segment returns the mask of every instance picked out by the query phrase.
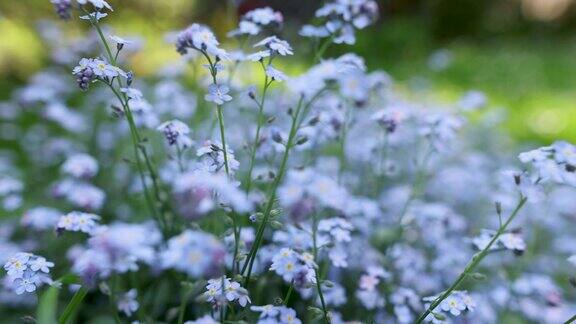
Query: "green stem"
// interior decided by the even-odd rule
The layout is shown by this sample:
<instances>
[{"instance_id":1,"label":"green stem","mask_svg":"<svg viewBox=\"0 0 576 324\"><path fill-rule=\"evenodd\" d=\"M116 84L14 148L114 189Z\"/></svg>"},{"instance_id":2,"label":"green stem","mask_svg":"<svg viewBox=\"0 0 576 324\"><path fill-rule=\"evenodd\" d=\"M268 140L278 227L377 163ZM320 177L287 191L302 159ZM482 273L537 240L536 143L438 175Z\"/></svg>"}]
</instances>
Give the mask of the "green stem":
<instances>
[{"instance_id":1,"label":"green stem","mask_svg":"<svg viewBox=\"0 0 576 324\"><path fill-rule=\"evenodd\" d=\"M218 120L220 131L220 135L221 139L224 158L224 164L226 173L229 177L229 173L228 158L226 144L225 136L224 119L221 105L217 105L217 112Z\"/></svg>"},{"instance_id":2,"label":"green stem","mask_svg":"<svg viewBox=\"0 0 576 324\"><path fill-rule=\"evenodd\" d=\"M320 90L302 107L304 99L304 95L301 95L294 113L288 139L278 174L271 187L269 193L269 199L266 206L262 222L258 229L255 240L249 253L241 272L243 275L248 268L248 273L245 279L244 285L246 286L249 281L253 263L262 240L263 233L268 222L276 196L277 189L286 171L289 152L293 145L297 132L301 126L313 104L323 93L328 88L324 88Z\"/></svg>"},{"instance_id":3,"label":"green stem","mask_svg":"<svg viewBox=\"0 0 576 324\"><path fill-rule=\"evenodd\" d=\"M256 152L259 144L260 134L261 129L263 124L263 117L265 100L267 91L272 81L269 82L268 76L266 75L265 70L264 64L265 63L261 62L265 75L265 79L263 88L262 95L260 102L257 102L259 109L257 119L257 126L256 133L253 146L250 152L250 161L248 173L246 183L246 192L250 192L252 181L252 174L255 161Z\"/></svg>"},{"instance_id":4,"label":"green stem","mask_svg":"<svg viewBox=\"0 0 576 324\"><path fill-rule=\"evenodd\" d=\"M80 287L73 296L61 315L58 320L58 324L65 324L67 323L69 319L78 308L82 302L84 298L88 292L84 287Z\"/></svg>"},{"instance_id":5,"label":"green stem","mask_svg":"<svg viewBox=\"0 0 576 324\"><path fill-rule=\"evenodd\" d=\"M184 173L185 170L183 162L183 149L179 147L181 146L177 144L176 143L177 155L177 161L180 173Z\"/></svg>"},{"instance_id":6,"label":"green stem","mask_svg":"<svg viewBox=\"0 0 576 324\"><path fill-rule=\"evenodd\" d=\"M317 268L314 269L316 280L316 285L318 293L321 303L323 313L323 317L326 324L329 324L330 322L328 318L328 314L323 294L321 287L321 279ZM316 212L313 215L312 237L313 245L313 250L314 260L316 261L318 257L317 234L318 222ZM319 267L319 262L318 265Z\"/></svg>"},{"instance_id":7,"label":"green stem","mask_svg":"<svg viewBox=\"0 0 576 324\"><path fill-rule=\"evenodd\" d=\"M282 180L287 168L287 164L290 150L292 148L297 132L297 125L298 117L301 111L304 96L301 96L298 102L297 108L292 117L291 127L279 171L271 187L262 222L259 227L253 244L250 252L242 270L241 273L244 273L248 268L248 272L245 279L244 286L247 286L255 259L257 251L261 243L263 234L273 208L276 197L276 192L279 185Z\"/></svg>"},{"instance_id":8,"label":"green stem","mask_svg":"<svg viewBox=\"0 0 576 324\"><path fill-rule=\"evenodd\" d=\"M564 324L568 324L572 323L576 321L576 315L573 316L565 322L564 323Z\"/></svg>"},{"instance_id":9,"label":"green stem","mask_svg":"<svg viewBox=\"0 0 576 324\"><path fill-rule=\"evenodd\" d=\"M315 61L318 62L323 58L323 55L335 37L335 33L333 33L330 37L326 39L319 49L315 54Z\"/></svg>"},{"instance_id":10,"label":"green stem","mask_svg":"<svg viewBox=\"0 0 576 324\"><path fill-rule=\"evenodd\" d=\"M464 281L489 252L491 247L506 230L509 224L510 224L527 201L526 197L521 196L519 201L515 208L507 220L498 230L487 245L479 253L475 254L464 270L456 280L448 289L432 302L425 312L417 319L416 324L421 324L430 313L444 300L449 297L452 292L457 289L460 284Z\"/></svg>"},{"instance_id":11,"label":"green stem","mask_svg":"<svg viewBox=\"0 0 576 324\"><path fill-rule=\"evenodd\" d=\"M193 289L188 289L184 294L184 295L181 301L180 308L179 306L178 324L182 324L184 321L184 317L186 310L189 298L190 298L193 292Z\"/></svg>"},{"instance_id":12,"label":"green stem","mask_svg":"<svg viewBox=\"0 0 576 324\"><path fill-rule=\"evenodd\" d=\"M289 287L288 291L283 301L283 303L285 306L288 305L289 300L293 291L293 282L292 282Z\"/></svg>"},{"instance_id":13,"label":"green stem","mask_svg":"<svg viewBox=\"0 0 576 324\"><path fill-rule=\"evenodd\" d=\"M143 162L140 156L141 153L145 159L145 163L153 183L153 188L155 193L155 197L162 206L162 202L156 178L156 174L147 154L145 147L140 144L141 141L128 101L124 99L112 84L106 83L119 100L122 106L127 119L131 135L137 167L143 188L145 199L151 211L159 224L165 232L167 227L166 220L162 216L157 209L157 205L153 203L146 180L144 172Z\"/></svg>"},{"instance_id":14,"label":"green stem","mask_svg":"<svg viewBox=\"0 0 576 324\"><path fill-rule=\"evenodd\" d=\"M346 105L344 109L345 109L343 125L342 124L342 129L340 145L339 163L338 182L340 183L346 167L346 150L345 152L346 146L347 127L348 121L348 111L349 113L348 105Z\"/></svg>"}]
</instances>

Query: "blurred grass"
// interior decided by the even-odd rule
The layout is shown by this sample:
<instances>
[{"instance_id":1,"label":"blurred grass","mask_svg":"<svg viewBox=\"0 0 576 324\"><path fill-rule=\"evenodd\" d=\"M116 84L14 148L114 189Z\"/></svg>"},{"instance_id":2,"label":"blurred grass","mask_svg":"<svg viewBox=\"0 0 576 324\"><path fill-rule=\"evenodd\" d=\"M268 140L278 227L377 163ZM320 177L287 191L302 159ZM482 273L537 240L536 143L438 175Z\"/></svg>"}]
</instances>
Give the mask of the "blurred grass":
<instances>
[{"instance_id":1,"label":"blurred grass","mask_svg":"<svg viewBox=\"0 0 576 324\"><path fill-rule=\"evenodd\" d=\"M465 92L472 89L484 91L488 95L491 105L507 108L509 118L505 126L515 139L548 142L557 139L576 141L576 74L572 72L576 67L576 44L573 39L544 37L538 38L503 36L482 39L467 37L442 44L433 39L425 21L414 16L407 17L392 17L369 29L358 33L358 42L356 46L332 46L329 55L338 55L348 51L354 51L365 58L369 67L384 69L403 85L409 86L414 80L425 80L434 96L440 100L455 101ZM144 0L112 2L118 9L104 21L111 24L120 36L141 36L144 41L142 52L136 55L131 62L138 75L150 74L167 60L177 56L172 47L164 41L164 33L185 27L195 19L195 1L173 0L165 2ZM30 75L45 65L47 55L35 31L35 20L55 18L49 3L43 0L28 0L9 4L0 4L0 29L2 36L0 43L0 99L8 98L9 91L22 82ZM441 47L450 50L454 58L452 64L444 71L434 72L426 65L430 54ZM234 21L229 12L221 10L199 18L214 27L220 35L232 28ZM310 43L303 40L299 43L293 44L297 52L304 53L297 62L284 61L288 72L301 71L309 58L306 54ZM142 11L154 14L142 16Z\"/></svg>"},{"instance_id":2,"label":"blurred grass","mask_svg":"<svg viewBox=\"0 0 576 324\"><path fill-rule=\"evenodd\" d=\"M381 25L368 34L360 34L358 45L358 53L367 58L367 64L372 68L383 68L402 83L408 83L415 78L424 78L439 99L455 101L465 92L472 89L484 91L488 95L490 105L506 108L508 113L508 120L505 125L514 138L524 141L528 140L548 142L558 139L576 140L576 76L573 72L576 68L576 43L573 39L506 37L491 39L460 39L447 44L438 45L428 37L423 25L412 19L398 19ZM427 64L430 53L439 49L448 49L453 55L453 63L447 68L439 72L432 71Z\"/></svg>"}]
</instances>

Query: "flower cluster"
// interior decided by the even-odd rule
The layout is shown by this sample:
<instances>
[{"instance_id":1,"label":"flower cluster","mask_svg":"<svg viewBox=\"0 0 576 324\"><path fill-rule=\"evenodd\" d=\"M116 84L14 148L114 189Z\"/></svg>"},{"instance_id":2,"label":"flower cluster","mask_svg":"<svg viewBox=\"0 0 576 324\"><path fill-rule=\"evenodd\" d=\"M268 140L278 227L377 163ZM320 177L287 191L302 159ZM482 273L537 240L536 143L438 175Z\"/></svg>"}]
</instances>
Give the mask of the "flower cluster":
<instances>
[{"instance_id":1,"label":"flower cluster","mask_svg":"<svg viewBox=\"0 0 576 324\"><path fill-rule=\"evenodd\" d=\"M60 233L64 231L81 232L89 234L93 234L99 225L98 222L100 220L100 216L94 214L74 211L60 217L56 225L56 231Z\"/></svg>"},{"instance_id":2,"label":"flower cluster","mask_svg":"<svg viewBox=\"0 0 576 324\"><path fill-rule=\"evenodd\" d=\"M300 253L288 248L283 248L278 253L273 256L270 269L283 278L286 282L291 283L298 287L303 287L311 283L316 283L316 278L315 272L314 270L317 266L314 261L314 257L308 253Z\"/></svg>"},{"instance_id":3,"label":"flower cluster","mask_svg":"<svg viewBox=\"0 0 576 324\"><path fill-rule=\"evenodd\" d=\"M168 121L161 124L157 127L157 130L161 131L164 135L167 141L170 146L175 145L179 148L186 148L192 146L192 141L188 136L190 132L189 127L184 123L179 120L174 120Z\"/></svg>"},{"instance_id":4,"label":"flower cluster","mask_svg":"<svg viewBox=\"0 0 576 324\"><path fill-rule=\"evenodd\" d=\"M503 119L486 94L469 89L451 101L431 101L433 90L396 81L384 71L370 69L362 57L352 52L328 58L326 49L334 43L354 43L357 31L375 23L379 11L374 0L334 0L320 5L315 18L320 26L304 25L300 34L317 38L315 47L291 34L296 28L278 29L285 23L282 13L268 7L256 8L239 17L239 25L228 34L236 39L221 45L212 30L222 32L221 26L193 25L165 38L181 55L166 58L161 67L146 66L146 76L135 78L129 67L146 55L130 57L142 47L136 37L125 40L99 21L112 12L104 0L52 0L59 16L68 18L76 8L85 13L80 20L94 30L85 37L73 37L56 22L41 22L39 32L53 65L39 72L0 105L2 123L0 157L0 259L7 272L0 284L1 317L10 323L30 314L38 298L23 293L44 289L47 284L62 286L57 304L76 306L77 319L122 317L133 320L196 323L238 322L255 323L347 322L394 323L497 323L510 314L522 322L561 323L575 315L576 303L567 282L573 281L576 253L573 226L576 207L576 147L564 141L520 154L502 132L493 131ZM457 54L442 49L430 57L431 74L446 68ZM311 54L294 69L291 58ZM79 88L70 81L70 68L79 63L72 71Z\"/></svg>"},{"instance_id":5,"label":"flower cluster","mask_svg":"<svg viewBox=\"0 0 576 324\"><path fill-rule=\"evenodd\" d=\"M476 307L476 303L466 291L453 291L449 296L440 303L439 307L439 311L429 315L426 319L428 322L437 323L442 323L444 318L449 314L456 317L460 315L466 311L474 311ZM439 296L431 296L423 299L429 302L436 300Z\"/></svg>"},{"instance_id":6,"label":"flower cluster","mask_svg":"<svg viewBox=\"0 0 576 324\"><path fill-rule=\"evenodd\" d=\"M248 295L248 291L237 282L231 280L223 276L224 277L213 279L209 279L206 287L206 291L203 295L206 299L206 301L210 303L215 307L223 307L229 302L237 302L241 307L245 307L251 301Z\"/></svg>"},{"instance_id":7,"label":"flower cluster","mask_svg":"<svg viewBox=\"0 0 576 324\"><path fill-rule=\"evenodd\" d=\"M69 176L56 183L52 192L55 197L64 198L77 207L88 210L99 210L102 206L106 197L104 191L88 182L89 179L94 177L99 172L99 166L97 161L90 155L82 153L75 153L70 155L62 165L61 168L62 173Z\"/></svg>"},{"instance_id":8,"label":"flower cluster","mask_svg":"<svg viewBox=\"0 0 576 324\"><path fill-rule=\"evenodd\" d=\"M519 159L524 163L531 164L536 170L542 181L551 181L556 183L565 184L576 186L576 146L564 141L560 141L548 146L519 154Z\"/></svg>"},{"instance_id":9,"label":"flower cluster","mask_svg":"<svg viewBox=\"0 0 576 324\"><path fill-rule=\"evenodd\" d=\"M231 36L252 35L256 35L261 32L263 28L270 26L280 26L283 22L283 16L281 12L275 11L269 7L265 7L261 8L257 8L248 12L241 17L239 23L238 28L232 31L227 35Z\"/></svg>"},{"instance_id":10,"label":"flower cluster","mask_svg":"<svg viewBox=\"0 0 576 324\"><path fill-rule=\"evenodd\" d=\"M197 50L222 59L227 58L228 55L224 49L218 48L220 44L211 30L207 27L196 23L179 33L176 43L176 50L183 55L187 53L189 49Z\"/></svg>"},{"instance_id":11,"label":"flower cluster","mask_svg":"<svg viewBox=\"0 0 576 324\"><path fill-rule=\"evenodd\" d=\"M78 85L81 90L87 90L92 82L95 80L99 80L109 84L116 78L120 77L129 78L128 74L119 68L110 64L103 60L98 58L82 58L77 66L72 71L76 79Z\"/></svg>"},{"instance_id":12,"label":"flower cluster","mask_svg":"<svg viewBox=\"0 0 576 324\"><path fill-rule=\"evenodd\" d=\"M250 306L252 311L260 313L260 315L257 324L278 324L282 323L289 324L302 324L301 320L297 318L296 310L283 306L266 305L262 306Z\"/></svg>"},{"instance_id":13,"label":"flower cluster","mask_svg":"<svg viewBox=\"0 0 576 324\"><path fill-rule=\"evenodd\" d=\"M61 167L63 173L68 174L76 178L90 178L94 177L97 173L99 168L98 163L92 156L86 154L81 153L70 156Z\"/></svg>"},{"instance_id":14,"label":"flower cluster","mask_svg":"<svg viewBox=\"0 0 576 324\"><path fill-rule=\"evenodd\" d=\"M21 252L10 257L4 266L7 273L10 288L18 295L22 294L35 292L37 288L45 284L53 284L50 275L50 268L54 267L54 263L48 261L43 257L29 253Z\"/></svg>"},{"instance_id":15,"label":"flower cluster","mask_svg":"<svg viewBox=\"0 0 576 324\"><path fill-rule=\"evenodd\" d=\"M27 210L23 215L21 221L22 225L32 229L40 231L54 229L56 225L59 221L61 216L61 212L55 209L49 207L40 206Z\"/></svg>"},{"instance_id":16,"label":"flower cluster","mask_svg":"<svg viewBox=\"0 0 576 324\"><path fill-rule=\"evenodd\" d=\"M300 35L307 37L315 37L320 38L329 37L333 37L333 41L338 44L342 43L351 44L355 44L355 29L362 29L375 22L378 17L378 6L375 0L338 0L327 3L315 12L317 17L326 19L323 26L304 25L300 31Z\"/></svg>"},{"instance_id":17,"label":"flower cluster","mask_svg":"<svg viewBox=\"0 0 576 324\"><path fill-rule=\"evenodd\" d=\"M117 302L117 307L119 311L123 312L126 316L130 317L133 313L137 311L139 307L139 303L136 299L137 295L137 290L133 289L131 289L120 297Z\"/></svg>"},{"instance_id":18,"label":"flower cluster","mask_svg":"<svg viewBox=\"0 0 576 324\"><path fill-rule=\"evenodd\" d=\"M194 278L212 275L220 272L225 259L226 252L222 243L212 235L203 232L188 230L170 239L166 248L160 254L162 268L171 268L185 273Z\"/></svg>"},{"instance_id":19,"label":"flower cluster","mask_svg":"<svg viewBox=\"0 0 576 324\"><path fill-rule=\"evenodd\" d=\"M90 237L86 246L76 246L69 250L68 257L72 262L72 271L80 276L89 284L95 284L98 280L107 278L114 273L125 273L131 271L137 271L139 267L138 263L157 266L157 247L161 240L161 235L152 223L137 224L115 223L110 225L97 227Z\"/></svg>"}]
</instances>

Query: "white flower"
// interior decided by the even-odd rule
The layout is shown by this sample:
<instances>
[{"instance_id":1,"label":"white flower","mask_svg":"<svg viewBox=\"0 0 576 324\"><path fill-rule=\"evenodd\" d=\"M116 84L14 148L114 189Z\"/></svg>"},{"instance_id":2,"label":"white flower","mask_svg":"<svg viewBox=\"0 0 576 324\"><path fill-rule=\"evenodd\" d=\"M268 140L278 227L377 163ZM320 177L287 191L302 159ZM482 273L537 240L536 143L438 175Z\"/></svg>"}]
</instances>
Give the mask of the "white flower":
<instances>
[{"instance_id":1,"label":"white flower","mask_svg":"<svg viewBox=\"0 0 576 324\"><path fill-rule=\"evenodd\" d=\"M90 3L96 8L101 9L106 8L112 11L113 10L111 6L104 0L76 0L80 5L84 5L88 3Z\"/></svg>"},{"instance_id":2,"label":"white flower","mask_svg":"<svg viewBox=\"0 0 576 324\"><path fill-rule=\"evenodd\" d=\"M575 266L576 266L576 255L574 255L570 257L569 256L568 261L571 263Z\"/></svg>"},{"instance_id":3,"label":"white flower","mask_svg":"<svg viewBox=\"0 0 576 324\"><path fill-rule=\"evenodd\" d=\"M62 216L61 216L56 226L57 231L63 231L65 230L70 231L83 232L89 234L93 234L99 224L100 216L94 214L74 211Z\"/></svg>"},{"instance_id":4,"label":"white flower","mask_svg":"<svg viewBox=\"0 0 576 324\"><path fill-rule=\"evenodd\" d=\"M224 277L220 277L220 278L208 280L208 283L206 287L207 291L204 293L204 296L208 302L212 303L217 306L223 306L223 301L222 297L224 297L226 301L230 302L237 301L240 306L244 307L251 302L248 295L248 291L242 287L238 282L232 281L228 278Z\"/></svg>"},{"instance_id":5,"label":"white flower","mask_svg":"<svg viewBox=\"0 0 576 324\"><path fill-rule=\"evenodd\" d=\"M139 304L136 298L137 297L137 293L136 289L132 289L125 293L126 294L121 295L117 302L117 308L129 317L133 315L132 314L138 310L139 306Z\"/></svg>"},{"instance_id":6,"label":"white flower","mask_svg":"<svg viewBox=\"0 0 576 324\"><path fill-rule=\"evenodd\" d=\"M40 271L45 273L49 273L50 271L49 267L50 268L54 266L54 262L49 262L43 257L37 257L37 258L31 261L30 262L30 269L33 271Z\"/></svg>"},{"instance_id":7,"label":"white flower","mask_svg":"<svg viewBox=\"0 0 576 324\"><path fill-rule=\"evenodd\" d=\"M269 49L273 54L278 54L282 56L293 55L292 49L289 43L274 36L270 36L262 40L254 45L254 47L265 47Z\"/></svg>"},{"instance_id":8,"label":"white flower","mask_svg":"<svg viewBox=\"0 0 576 324\"><path fill-rule=\"evenodd\" d=\"M521 235L517 233L503 233L499 238L499 240L506 249L522 252L526 249L526 244Z\"/></svg>"},{"instance_id":9,"label":"white flower","mask_svg":"<svg viewBox=\"0 0 576 324\"><path fill-rule=\"evenodd\" d=\"M133 43L130 41L115 35L111 35L109 36L116 44L121 45L125 45Z\"/></svg>"},{"instance_id":10,"label":"white flower","mask_svg":"<svg viewBox=\"0 0 576 324\"><path fill-rule=\"evenodd\" d=\"M208 89L209 93L205 95L205 100L207 101L216 103L218 105L223 105L224 103L232 100L232 96L228 95L229 89L227 86L223 85L211 84Z\"/></svg>"},{"instance_id":11,"label":"white flower","mask_svg":"<svg viewBox=\"0 0 576 324\"><path fill-rule=\"evenodd\" d=\"M460 315L460 313L466 309L466 305L463 301L462 299L457 296L453 295L449 296L440 303L440 307L443 311L447 311L451 313L452 315L456 316Z\"/></svg>"},{"instance_id":12,"label":"white flower","mask_svg":"<svg viewBox=\"0 0 576 324\"><path fill-rule=\"evenodd\" d=\"M96 175L99 169L98 162L92 156L82 153L78 153L80 154L75 154L69 157L62 166L62 171L65 173L77 178L90 178Z\"/></svg>"},{"instance_id":13,"label":"white flower","mask_svg":"<svg viewBox=\"0 0 576 324\"><path fill-rule=\"evenodd\" d=\"M20 295L26 292L30 293L35 292L37 288L35 284L34 285L34 280L30 279L16 278L15 280L14 278L15 290L16 294Z\"/></svg>"},{"instance_id":14,"label":"white flower","mask_svg":"<svg viewBox=\"0 0 576 324\"><path fill-rule=\"evenodd\" d=\"M108 15L107 13L97 12L93 12L87 15L81 16L80 15L80 19L86 20L90 20L94 19L97 21L101 20L103 18L107 17Z\"/></svg>"},{"instance_id":15,"label":"white flower","mask_svg":"<svg viewBox=\"0 0 576 324\"><path fill-rule=\"evenodd\" d=\"M286 80L287 77L286 76L283 72L274 68L273 66L269 65L266 68L266 75L272 79L272 80L280 82Z\"/></svg>"}]
</instances>

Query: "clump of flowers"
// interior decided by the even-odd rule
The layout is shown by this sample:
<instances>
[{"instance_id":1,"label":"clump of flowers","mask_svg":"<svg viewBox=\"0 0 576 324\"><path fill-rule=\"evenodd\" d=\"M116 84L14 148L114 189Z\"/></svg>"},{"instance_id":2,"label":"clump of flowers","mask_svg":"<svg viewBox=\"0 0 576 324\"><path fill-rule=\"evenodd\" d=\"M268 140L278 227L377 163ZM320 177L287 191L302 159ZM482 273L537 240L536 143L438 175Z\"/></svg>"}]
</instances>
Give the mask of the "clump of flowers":
<instances>
[{"instance_id":1,"label":"clump of flowers","mask_svg":"<svg viewBox=\"0 0 576 324\"><path fill-rule=\"evenodd\" d=\"M342 43L351 44L355 44L355 29L362 29L373 23L378 17L378 7L376 2L372 0L359 0L355 1L341 0L327 3L315 12L317 17L326 19L324 25L319 26L307 25L303 26L300 32L300 36L322 38L328 37L338 44Z\"/></svg>"},{"instance_id":2,"label":"clump of flowers","mask_svg":"<svg viewBox=\"0 0 576 324\"><path fill-rule=\"evenodd\" d=\"M241 287L240 283L231 280L225 277L213 279L208 280L208 284L206 286L206 291L203 295L206 299L206 301L212 304L214 308L223 307L229 302L237 302L242 307L244 307L251 302L246 289Z\"/></svg>"},{"instance_id":3,"label":"clump of flowers","mask_svg":"<svg viewBox=\"0 0 576 324\"><path fill-rule=\"evenodd\" d=\"M576 204L576 146L561 141L519 154L502 132L493 130L501 120L487 94L471 89L452 102L431 100L426 88L415 93L384 71L370 69L362 57L352 52L325 58L326 49L336 43L354 44L357 32L375 23L380 11L374 0L335 0L318 5L314 24L302 27L299 34L316 39L314 46L301 46L291 27L279 33L282 25L292 23L276 8L258 7L239 17L239 25L227 34L235 38L221 45L214 32L223 28L192 23L188 28L165 36L178 54L142 77L128 71L141 57L130 57L142 47L137 37L123 38L101 23L113 10L105 0L50 0L60 18L71 18L77 11L93 31L85 37L73 37L56 22L41 22L40 34L53 65L34 74L29 82L0 104L1 133L0 172L0 258L7 272L0 284L0 309L10 309L0 317L10 323L30 314L37 303L38 314L52 316L48 321L69 322L73 313L78 321L124 317L136 322L215 323L250 323L353 322L386 323L462 322L495 323L506 313L522 321L559 323L573 320L576 307L568 282L574 285L575 243L573 227ZM439 50L428 62L434 71L444 69L457 54ZM292 68L293 57L311 56ZM41 291L38 298L28 292Z\"/></svg>"},{"instance_id":4,"label":"clump of flowers","mask_svg":"<svg viewBox=\"0 0 576 324\"><path fill-rule=\"evenodd\" d=\"M60 234L65 231L79 232L83 232L89 234L93 234L99 225L98 222L101 219L100 216L94 214L74 211L60 217L56 225L56 231Z\"/></svg>"},{"instance_id":5,"label":"clump of flowers","mask_svg":"<svg viewBox=\"0 0 576 324\"><path fill-rule=\"evenodd\" d=\"M231 36L254 35L259 34L263 29L269 26L273 27L277 27L282 25L283 21L283 16L281 12L275 11L269 7L264 7L262 8L257 8L248 12L241 17L239 23L238 28L232 31L227 35Z\"/></svg>"},{"instance_id":6,"label":"clump of flowers","mask_svg":"<svg viewBox=\"0 0 576 324\"><path fill-rule=\"evenodd\" d=\"M524 163L531 164L536 170L542 181L549 181L562 184L567 184L572 186L576 186L576 147L568 142L561 141L555 143L550 146L543 147L530 151L519 154L519 159Z\"/></svg>"},{"instance_id":7,"label":"clump of flowers","mask_svg":"<svg viewBox=\"0 0 576 324\"><path fill-rule=\"evenodd\" d=\"M272 259L272 263L270 269L283 278L286 282L291 283L293 282L296 286L301 287L312 283L316 283L316 278L314 268L318 266L314 262L313 256L308 253L300 253L288 248L282 248Z\"/></svg>"},{"instance_id":8,"label":"clump of flowers","mask_svg":"<svg viewBox=\"0 0 576 324\"><path fill-rule=\"evenodd\" d=\"M183 272L193 278L208 276L220 272L225 259L226 252L222 243L213 236L204 232L188 230L173 238L168 241L167 248L162 251L160 255L162 268L172 268L178 271Z\"/></svg>"},{"instance_id":9,"label":"clump of flowers","mask_svg":"<svg viewBox=\"0 0 576 324\"><path fill-rule=\"evenodd\" d=\"M302 323L300 319L297 318L296 310L283 306L265 305L263 306L250 306L252 311L260 313L260 315L257 324L275 323L285 323L298 324Z\"/></svg>"},{"instance_id":10,"label":"clump of flowers","mask_svg":"<svg viewBox=\"0 0 576 324\"><path fill-rule=\"evenodd\" d=\"M119 68L110 64L104 60L97 58L82 58L80 61L78 66L74 67L73 72L80 90L88 90L89 86L94 80L98 80L111 85L115 78L123 77L129 79L129 74L128 74Z\"/></svg>"},{"instance_id":11,"label":"clump of flowers","mask_svg":"<svg viewBox=\"0 0 576 324\"><path fill-rule=\"evenodd\" d=\"M465 291L453 291L448 297L441 302L439 307L441 311L430 314L426 319L426 321L434 323L440 323L449 315L456 317L460 315L464 312L468 311L472 312L476 308L476 304L470 295ZM424 298L425 301L431 301L436 300L439 296L432 296Z\"/></svg>"},{"instance_id":12,"label":"clump of flowers","mask_svg":"<svg viewBox=\"0 0 576 324\"><path fill-rule=\"evenodd\" d=\"M4 266L4 269L8 275L9 288L19 295L26 293L33 293L40 287L45 284L52 284L52 280L50 276L50 268L54 267L54 263L48 261L43 257L29 253L21 252L10 257Z\"/></svg>"}]
</instances>

